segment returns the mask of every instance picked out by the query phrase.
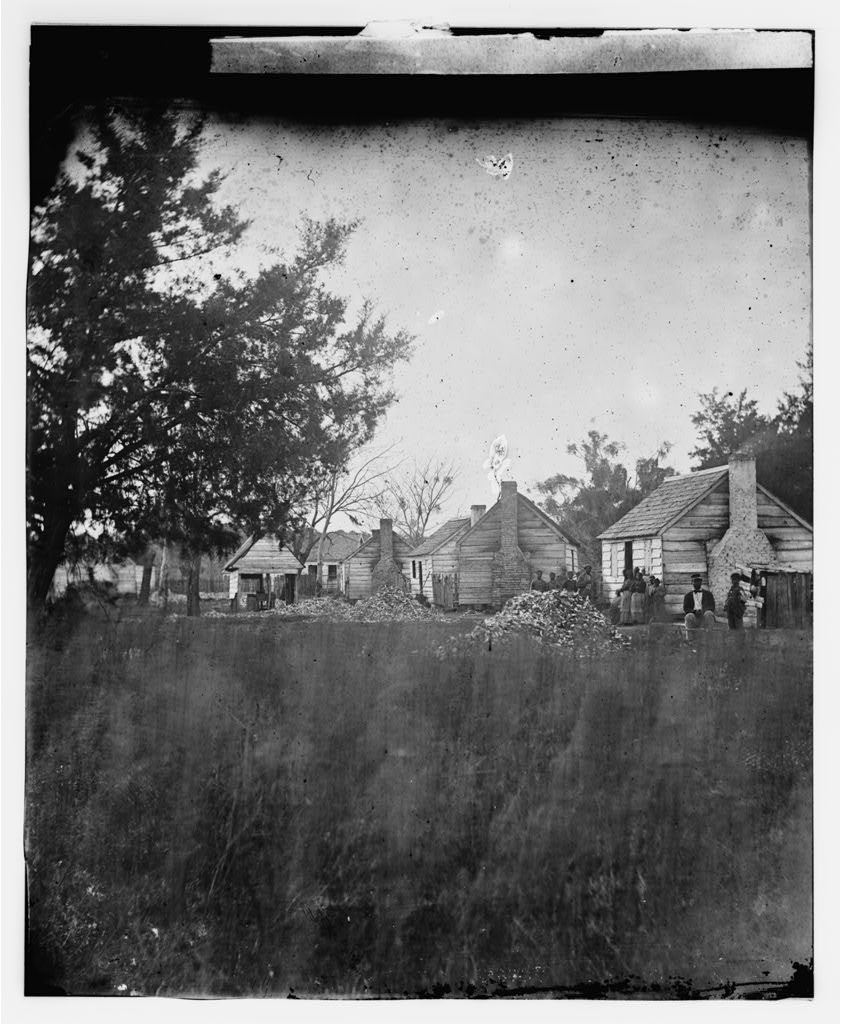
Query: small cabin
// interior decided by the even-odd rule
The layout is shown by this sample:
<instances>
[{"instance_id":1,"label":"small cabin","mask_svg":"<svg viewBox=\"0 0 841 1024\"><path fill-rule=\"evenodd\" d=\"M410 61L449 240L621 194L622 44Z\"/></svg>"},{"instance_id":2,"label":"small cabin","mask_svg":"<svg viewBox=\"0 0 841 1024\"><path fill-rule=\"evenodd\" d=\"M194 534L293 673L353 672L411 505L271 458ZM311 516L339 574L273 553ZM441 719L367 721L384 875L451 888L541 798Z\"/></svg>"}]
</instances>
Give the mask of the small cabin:
<instances>
[{"instance_id":1,"label":"small cabin","mask_svg":"<svg viewBox=\"0 0 841 1024\"><path fill-rule=\"evenodd\" d=\"M343 563L345 595L349 600L356 600L370 596L387 583L408 591L409 581L411 543L394 530L391 519L381 519L379 529L373 531L372 536L347 557Z\"/></svg>"},{"instance_id":2,"label":"small cabin","mask_svg":"<svg viewBox=\"0 0 841 1024\"><path fill-rule=\"evenodd\" d=\"M660 487L598 537L602 543L602 577L603 595L610 598L622 584L624 572L638 567L662 579L668 613L682 615L683 597L692 587L692 576L699 573L715 598L717 610L723 610L731 573L755 569L775 575L774 588L780 590L784 583L780 575L811 576L813 559L813 531L811 525L757 482L755 457L737 452L726 465L667 478ZM774 624L788 623L781 613ZM803 591L810 583L793 584Z\"/></svg>"},{"instance_id":3,"label":"small cabin","mask_svg":"<svg viewBox=\"0 0 841 1024\"><path fill-rule=\"evenodd\" d=\"M502 481L499 500L461 535L457 543L458 575L458 600L460 605L490 605L499 607L515 594L528 590L538 569L542 570L547 581L551 571L564 578L567 570L577 571L581 559L578 546L557 523L525 496L518 493L516 481Z\"/></svg>"},{"instance_id":4,"label":"small cabin","mask_svg":"<svg viewBox=\"0 0 841 1024\"><path fill-rule=\"evenodd\" d=\"M457 542L463 534L485 511L485 506L473 506L470 517L451 519L410 552L411 564L410 588L413 596L423 596L441 607L454 608L457 603Z\"/></svg>"},{"instance_id":5,"label":"small cabin","mask_svg":"<svg viewBox=\"0 0 841 1024\"><path fill-rule=\"evenodd\" d=\"M288 547L279 545L277 537L266 535L248 539L222 568L228 574L229 596L234 608L243 610L270 607L281 601L290 605L296 601L296 581L303 566Z\"/></svg>"},{"instance_id":6,"label":"small cabin","mask_svg":"<svg viewBox=\"0 0 841 1024\"><path fill-rule=\"evenodd\" d=\"M305 576L302 588L311 593L335 594L344 592L342 567L345 560L361 546L365 539L363 535L341 530L329 532L325 537L321 552L321 571L319 575L318 569L319 537L315 537L309 554L304 564Z\"/></svg>"}]
</instances>

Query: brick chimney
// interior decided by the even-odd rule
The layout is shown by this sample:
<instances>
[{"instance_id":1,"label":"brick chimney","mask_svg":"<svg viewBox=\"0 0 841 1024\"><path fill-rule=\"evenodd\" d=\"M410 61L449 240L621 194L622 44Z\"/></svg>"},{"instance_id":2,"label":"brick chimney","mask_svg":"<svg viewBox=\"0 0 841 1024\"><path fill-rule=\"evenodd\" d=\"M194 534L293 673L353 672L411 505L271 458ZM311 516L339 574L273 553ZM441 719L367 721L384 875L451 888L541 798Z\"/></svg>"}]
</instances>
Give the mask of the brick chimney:
<instances>
[{"instance_id":1,"label":"brick chimney","mask_svg":"<svg viewBox=\"0 0 841 1024\"><path fill-rule=\"evenodd\" d=\"M470 514L470 523L471 527L475 525L484 514L486 510L486 505L471 505Z\"/></svg>"},{"instance_id":2,"label":"brick chimney","mask_svg":"<svg viewBox=\"0 0 841 1024\"><path fill-rule=\"evenodd\" d=\"M500 500L501 506L501 551L506 552L511 552L518 548L517 537L517 485L515 481L502 481L501 486Z\"/></svg>"},{"instance_id":3,"label":"brick chimney","mask_svg":"<svg viewBox=\"0 0 841 1024\"><path fill-rule=\"evenodd\" d=\"M517 514L518 502L516 481L502 481L499 502L501 515L500 538L500 549L493 554L492 573L492 589L493 603L498 606L503 604L509 598L529 588L531 576L528 559L518 546Z\"/></svg>"},{"instance_id":4,"label":"brick chimney","mask_svg":"<svg viewBox=\"0 0 841 1024\"><path fill-rule=\"evenodd\" d=\"M393 561L393 527L392 520L388 519L380 519L380 559L383 560Z\"/></svg>"},{"instance_id":5,"label":"brick chimney","mask_svg":"<svg viewBox=\"0 0 841 1024\"><path fill-rule=\"evenodd\" d=\"M729 484L729 510L730 528L754 530L758 529L757 516L756 485L756 462L753 456L742 453L736 453L730 457L728 466Z\"/></svg>"},{"instance_id":6,"label":"brick chimney","mask_svg":"<svg viewBox=\"0 0 841 1024\"><path fill-rule=\"evenodd\" d=\"M394 559L393 528L391 519L380 519L379 540L380 556L372 570L372 589L376 592L383 586L387 584L405 589L405 581L401 571Z\"/></svg>"}]
</instances>

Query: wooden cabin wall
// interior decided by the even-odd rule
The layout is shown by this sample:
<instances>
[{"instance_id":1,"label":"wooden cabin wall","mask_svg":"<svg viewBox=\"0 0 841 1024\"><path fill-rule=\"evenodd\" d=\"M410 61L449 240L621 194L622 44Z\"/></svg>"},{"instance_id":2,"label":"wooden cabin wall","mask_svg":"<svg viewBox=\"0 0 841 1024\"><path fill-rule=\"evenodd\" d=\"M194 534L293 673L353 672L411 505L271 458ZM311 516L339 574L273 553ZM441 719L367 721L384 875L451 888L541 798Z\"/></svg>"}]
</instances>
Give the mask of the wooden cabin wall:
<instances>
[{"instance_id":1,"label":"wooden cabin wall","mask_svg":"<svg viewBox=\"0 0 841 1024\"><path fill-rule=\"evenodd\" d=\"M281 574L290 573L297 573L301 567L300 563L286 547L278 551L277 540L273 537L267 536L259 539L254 544L236 563L236 568L239 572L248 573L277 573Z\"/></svg>"},{"instance_id":2,"label":"wooden cabin wall","mask_svg":"<svg viewBox=\"0 0 841 1024\"><path fill-rule=\"evenodd\" d=\"M604 597L612 599L624 583L625 548L625 540L602 542L602 593ZM663 570L664 566L663 543L660 537L633 539L632 544L633 568L642 568L647 575L654 575L663 581Z\"/></svg>"},{"instance_id":3,"label":"wooden cabin wall","mask_svg":"<svg viewBox=\"0 0 841 1024\"><path fill-rule=\"evenodd\" d=\"M558 536L535 511L523 502L518 502L518 545L529 560L532 573L539 569L543 569L544 579L548 580L550 571L564 576L567 566L567 545L563 538Z\"/></svg>"},{"instance_id":4,"label":"wooden cabin wall","mask_svg":"<svg viewBox=\"0 0 841 1024\"><path fill-rule=\"evenodd\" d=\"M758 524L760 529L764 531L775 550L780 564L790 566L801 572L813 572L813 534L793 517L781 506L763 493L758 492L757 499Z\"/></svg>"},{"instance_id":5,"label":"wooden cabin wall","mask_svg":"<svg viewBox=\"0 0 841 1024\"><path fill-rule=\"evenodd\" d=\"M228 573L228 596L232 599L236 597L238 591L239 579L239 573L236 571Z\"/></svg>"},{"instance_id":6,"label":"wooden cabin wall","mask_svg":"<svg viewBox=\"0 0 841 1024\"><path fill-rule=\"evenodd\" d=\"M372 572L380 557L379 545L372 543L356 552L353 556L346 561L347 579L346 596L353 601L372 595Z\"/></svg>"},{"instance_id":7,"label":"wooden cabin wall","mask_svg":"<svg viewBox=\"0 0 841 1024\"><path fill-rule=\"evenodd\" d=\"M372 542L358 551L345 561L346 597L351 600L356 600L373 595L372 575L373 571L380 560L380 549L378 543ZM411 583L411 560L408 556L411 548L398 537L393 536L393 557L405 580L407 588Z\"/></svg>"}]
</instances>

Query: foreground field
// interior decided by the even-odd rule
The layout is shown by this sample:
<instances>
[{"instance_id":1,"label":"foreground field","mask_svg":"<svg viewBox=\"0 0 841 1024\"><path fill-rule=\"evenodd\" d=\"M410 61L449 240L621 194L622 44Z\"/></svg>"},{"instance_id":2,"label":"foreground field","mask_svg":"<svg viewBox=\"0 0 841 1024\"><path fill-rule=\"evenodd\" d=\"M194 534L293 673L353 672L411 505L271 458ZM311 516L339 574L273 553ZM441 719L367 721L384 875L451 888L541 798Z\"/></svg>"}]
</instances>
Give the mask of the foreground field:
<instances>
[{"instance_id":1,"label":"foreground field","mask_svg":"<svg viewBox=\"0 0 841 1024\"><path fill-rule=\"evenodd\" d=\"M811 659L808 641L793 634L773 649L718 636L695 646L639 640L631 650L595 659L545 654L532 643L439 656L435 652L455 630L472 628L476 621L372 624L244 619L175 620L151 616L46 632L29 657L27 819L30 908L28 963L32 988L50 985L74 993L282 995L525 992L678 996L751 992L750 983L785 981L811 957Z\"/></svg>"}]
</instances>

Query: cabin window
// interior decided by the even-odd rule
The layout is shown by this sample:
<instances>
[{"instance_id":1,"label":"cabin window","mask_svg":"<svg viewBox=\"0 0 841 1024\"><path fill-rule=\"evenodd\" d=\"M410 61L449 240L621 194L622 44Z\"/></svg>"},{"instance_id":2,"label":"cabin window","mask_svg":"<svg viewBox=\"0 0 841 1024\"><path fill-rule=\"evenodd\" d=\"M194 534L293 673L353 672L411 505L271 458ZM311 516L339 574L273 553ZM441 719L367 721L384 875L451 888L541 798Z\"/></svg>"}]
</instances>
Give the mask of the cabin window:
<instances>
[{"instance_id":1,"label":"cabin window","mask_svg":"<svg viewBox=\"0 0 841 1024\"><path fill-rule=\"evenodd\" d=\"M338 565L334 564L332 565L328 565L328 581L335 581L337 578Z\"/></svg>"},{"instance_id":2,"label":"cabin window","mask_svg":"<svg viewBox=\"0 0 841 1024\"><path fill-rule=\"evenodd\" d=\"M422 562L418 562L418 574L419 588L422 592L423 588L423 579Z\"/></svg>"},{"instance_id":3,"label":"cabin window","mask_svg":"<svg viewBox=\"0 0 841 1024\"><path fill-rule=\"evenodd\" d=\"M262 591L262 576L258 574L244 574L240 573L238 585L240 593L257 593Z\"/></svg>"},{"instance_id":4,"label":"cabin window","mask_svg":"<svg viewBox=\"0 0 841 1024\"><path fill-rule=\"evenodd\" d=\"M413 559L412 564L412 578L415 579L417 578L417 574L416 567L417 563Z\"/></svg>"},{"instance_id":5,"label":"cabin window","mask_svg":"<svg viewBox=\"0 0 841 1024\"><path fill-rule=\"evenodd\" d=\"M317 565L308 565L308 572L311 577L315 577L317 574Z\"/></svg>"}]
</instances>

